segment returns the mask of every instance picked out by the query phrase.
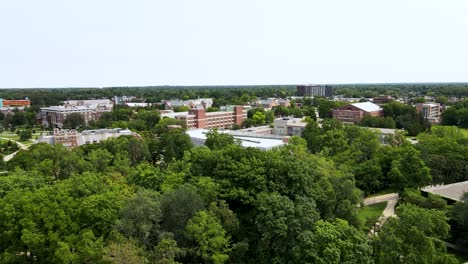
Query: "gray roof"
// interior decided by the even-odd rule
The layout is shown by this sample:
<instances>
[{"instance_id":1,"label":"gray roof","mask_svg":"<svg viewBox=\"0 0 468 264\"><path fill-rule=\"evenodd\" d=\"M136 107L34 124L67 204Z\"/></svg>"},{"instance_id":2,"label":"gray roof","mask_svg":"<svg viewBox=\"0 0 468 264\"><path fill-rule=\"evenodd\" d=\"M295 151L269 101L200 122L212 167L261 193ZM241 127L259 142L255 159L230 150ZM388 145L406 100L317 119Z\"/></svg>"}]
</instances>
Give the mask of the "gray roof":
<instances>
[{"instance_id":1,"label":"gray roof","mask_svg":"<svg viewBox=\"0 0 468 264\"><path fill-rule=\"evenodd\" d=\"M445 185L434 186L426 187L422 189L423 191L439 195L446 198L457 201L461 201L464 192L468 192L468 181L463 181L465 182L461 182Z\"/></svg>"},{"instance_id":2,"label":"gray roof","mask_svg":"<svg viewBox=\"0 0 468 264\"><path fill-rule=\"evenodd\" d=\"M357 103L351 104L354 106L364 111L368 112L372 112L381 110L383 109L379 106L373 103L369 102L360 102L362 103Z\"/></svg>"}]
</instances>

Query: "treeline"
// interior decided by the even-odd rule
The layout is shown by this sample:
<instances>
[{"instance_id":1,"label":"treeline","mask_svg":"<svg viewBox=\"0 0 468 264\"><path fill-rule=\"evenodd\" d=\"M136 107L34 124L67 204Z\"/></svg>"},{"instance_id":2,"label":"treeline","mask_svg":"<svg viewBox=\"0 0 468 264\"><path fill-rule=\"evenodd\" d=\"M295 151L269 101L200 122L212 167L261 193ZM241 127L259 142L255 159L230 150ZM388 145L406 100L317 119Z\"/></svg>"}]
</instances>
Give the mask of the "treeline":
<instances>
[{"instance_id":1,"label":"treeline","mask_svg":"<svg viewBox=\"0 0 468 264\"><path fill-rule=\"evenodd\" d=\"M198 97L205 97L215 98L215 106L222 106L228 104L242 104L245 98L240 98L244 95L253 96L260 98L265 98L274 96L283 97L294 95L296 85L255 85L251 86L160 86L138 87L119 87L97 88L74 88L52 89L0 89L0 98L9 99L19 99L27 96L31 101L31 106L46 106L57 105L66 100L74 100L97 99L106 98L110 99L116 96L134 96L139 100L152 103L172 99L194 99Z\"/></svg>"},{"instance_id":2,"label":"treeline","mask_svg":"<svg viewBox=\"0 0 468 264\"><path fill-rule=\"evenodd\" d=\"M381 95L388 95L400 97L414 97L427 95L428 96L442 96L459 97L459 98L468 96L468 83L410 83L406 84L402 83L397 83L395 84L353 84L333 85L334 89L334 94L338 94L353 98L365 97L369 98Z\"/></svg>"},{"instance_id":3,"label":"treeline","mask_svg":"<svg viewBox=\"0 0 468 264\"><path fill-rule=\"evenodd\" d=\"M9 99L19 99L27 97L31 100L32 106L46 106L57 105L66 100L78 100L108 98L110 99L115 96L133 96L146 102L159 102L165 99L193 99L199 97L210 97L215 98L215 106L222 106L228 104L241 104L245 102L247 98L254 96L259 98L278 97L284 98L288 96L296 95L296 84L289 85L261 85L239 86L161 86L127 87L83 88L21 89L0 89L0 98ZM332 85L335 95L341 95L358 98L363 97L369 98L381 95L387 95L409 97L414 97L428 95L435 96L464 97L468 96L468 84L464 83L442 83L416 84L348 84Z\"/></svg>"}]
</instances>

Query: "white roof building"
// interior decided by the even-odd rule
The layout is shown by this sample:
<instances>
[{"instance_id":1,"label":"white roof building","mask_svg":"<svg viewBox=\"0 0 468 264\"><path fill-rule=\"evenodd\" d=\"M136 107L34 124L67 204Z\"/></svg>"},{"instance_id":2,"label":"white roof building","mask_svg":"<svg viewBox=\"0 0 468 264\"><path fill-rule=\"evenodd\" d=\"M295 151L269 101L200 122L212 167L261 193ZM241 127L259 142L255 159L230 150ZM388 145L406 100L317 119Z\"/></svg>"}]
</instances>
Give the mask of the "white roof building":
<instances>
[{"instance_id":1,"label":"white roof building","mask_svg":"<svg viewBox=\"0 0 468 264\"><path fill-rule=\"evenodd\" d=\"M259 137L243 136L233 135L234 138L240 140L241 146L246 147L253 147L262 150L269 150L273 148L282 146L287 143L283 139L265 138ZM197 146L204 145L206 138L206 133L210 131L206 129L195 129L193 130L189 130L186 132L190 137L193 143ZM235 131L225 130L218 130L219 133L225 133L230 134Z\"/></svg>"},{"instance_id":2,"label":"white roof building","mask_svg":"<svg viewBox=\"0 0 468 264\"><path fill-rule=\"evenodd\" d=\"M379 106L373 103L369 102L360 102L362 103L357 103L351 104L354 106L364 111L369 112L379 111L383 109Z\"/></svg>"}]
</instances>

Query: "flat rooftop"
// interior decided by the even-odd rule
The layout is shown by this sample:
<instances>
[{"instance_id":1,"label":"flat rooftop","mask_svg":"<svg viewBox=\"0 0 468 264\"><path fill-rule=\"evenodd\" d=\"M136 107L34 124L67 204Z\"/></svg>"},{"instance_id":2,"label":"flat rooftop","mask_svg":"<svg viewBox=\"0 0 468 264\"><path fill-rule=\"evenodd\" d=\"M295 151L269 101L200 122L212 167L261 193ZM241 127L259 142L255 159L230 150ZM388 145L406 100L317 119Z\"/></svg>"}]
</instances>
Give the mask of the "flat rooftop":
<instances>
[{"instance_id":1,"label":"flat rooftop","mask_svg":"<svg viewBox=\"0 0 468 264\"><path fill-rule=\"evenodd\" d=\"M234 138L240 140L243 147L252 147L257 148L263 150L267 150L284 145L286 143L282 139L278 139L264 138L244 136L233 135ZM191 137L192 141L201 145L206 139L206 133L210 131L206 129L192 129L185 132ZM219 133L229 133L229 130L218 130Z\"/></svg>"},{"instance_id":2,"label":"flat rooftop","mask_svg":"<svg viewBox=\"0 0 468 264\"><path fill-rule=\"evenodd\" d=\"M464 193L464 192L468 192L468 181L464 181L464 182L455 183L446 185L434 186L426 187L421 190L423 191L439 195L446 198L456 201L462 201L462 197Z\"/></svg>"}]
</instances>

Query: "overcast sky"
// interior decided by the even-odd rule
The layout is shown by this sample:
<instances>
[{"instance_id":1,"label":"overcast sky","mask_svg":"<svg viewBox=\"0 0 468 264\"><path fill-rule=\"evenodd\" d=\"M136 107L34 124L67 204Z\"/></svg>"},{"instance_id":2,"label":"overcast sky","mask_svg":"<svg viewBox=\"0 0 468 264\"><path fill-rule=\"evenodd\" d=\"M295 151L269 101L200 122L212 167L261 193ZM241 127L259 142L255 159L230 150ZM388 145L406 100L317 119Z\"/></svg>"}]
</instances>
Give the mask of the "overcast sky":
<instances>
[{"instance_id":1,"label":"overcast sky","mask_svg":"<svg viewBox=\"0 0 468 264\"><path fill-rule=\"evenodd\" d=\"M468 82L468 0L385 0L325 0L321 1L267 0L124 0L0 0L0 87L77 87L149 85L284 84L313 83L438 82Z\"/></svg>"}]
</instances>

